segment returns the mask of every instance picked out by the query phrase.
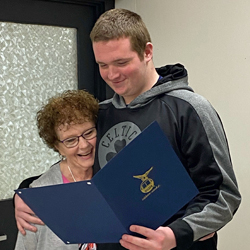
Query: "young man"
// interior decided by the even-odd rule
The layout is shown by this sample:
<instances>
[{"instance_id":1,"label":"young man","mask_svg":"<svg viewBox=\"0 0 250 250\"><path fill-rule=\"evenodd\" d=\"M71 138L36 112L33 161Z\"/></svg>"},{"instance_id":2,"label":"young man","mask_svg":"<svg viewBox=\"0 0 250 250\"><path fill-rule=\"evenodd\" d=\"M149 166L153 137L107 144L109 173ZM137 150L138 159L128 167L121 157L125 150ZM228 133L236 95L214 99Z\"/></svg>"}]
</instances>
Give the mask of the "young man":
<instances>
[{"instance_id":1,"label":"young man","mask_svg":"<svg viewBox=\"0 0 250 250\"><path fill-rule=\"evenodd\" d=\"M217 239L217 234L207 240L199 240L218 230L229 222L239 206L241 200L232 166L226 137L219 116L207 100L197 94L188 86L187 77L187 72L182 65L168 65L155 70L153 62L153 46L148 32L140 16L128 10L114 9L103 14L97 21L90 35L96 60L99 66L101 76L115 92L114 97L100 104L100 110L98 120L98 131L96 159L94 168L95 172L101 168L118 152L133 139L135 134L139 133L153 121L157 121L169 139L174 149L200 192L194 199L163 225L156 230L149 229L138 225L131 225L130 230L145 236L145 239L124 234L119 244L99 244L97 249L122 249L121 245L130 250L145 249L163 249L167 250L175 248L179 250L186 249L197 250L216 249ZM27 207L16 204L17 216L17 222L20 227L30 227L22 221L29 217L24 211L28 211Z\"/></svg>"}]
</instances>

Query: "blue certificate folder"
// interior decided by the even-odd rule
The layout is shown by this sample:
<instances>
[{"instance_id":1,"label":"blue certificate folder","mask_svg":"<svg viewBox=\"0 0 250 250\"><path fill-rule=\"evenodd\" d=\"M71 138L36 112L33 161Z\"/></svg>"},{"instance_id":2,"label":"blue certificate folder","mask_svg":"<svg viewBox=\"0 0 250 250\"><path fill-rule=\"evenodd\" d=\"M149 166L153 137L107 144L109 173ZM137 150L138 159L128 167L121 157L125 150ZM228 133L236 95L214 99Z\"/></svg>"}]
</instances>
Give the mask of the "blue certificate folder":
<instances>
[{"instance_id":1,"label":"blue certificate folder","mask_svg":"<svg viewBox=\"0 0 250 250\"><path fill-rule=\"evenodd\" d=\"M99 243L117 243L123 234L132 234L129 230L129 226L133 224L145 226L154 229L159 227L198 194L198 190L184 168L171 146L167 138L159 126L157 122L153 122L111 160L90 181L86 181L34 188L14 190L25 202L26 202L39 218L60 238L67 244L92 242Z\"/></svg>"}]
</instances>

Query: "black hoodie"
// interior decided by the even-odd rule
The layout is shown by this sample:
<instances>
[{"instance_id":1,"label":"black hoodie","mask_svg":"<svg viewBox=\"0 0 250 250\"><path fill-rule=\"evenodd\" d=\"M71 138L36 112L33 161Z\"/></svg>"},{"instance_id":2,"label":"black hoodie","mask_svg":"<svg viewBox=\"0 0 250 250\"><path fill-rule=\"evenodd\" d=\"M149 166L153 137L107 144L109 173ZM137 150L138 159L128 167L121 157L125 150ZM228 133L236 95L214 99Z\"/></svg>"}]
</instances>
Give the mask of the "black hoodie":
<instances>
[{"instance_id":1,"label":"black hoodie","mask_svg":"<svg viewBox=\"0 0 250 250\"><path fill-rule=\"evenodd\" d=\"M95 172L101 168L139 133L151 123L156 120L160 125L189 174L200 192L195 199L182 209L163 225L168 225L174 232L177 243L177 249L196 249L207 250L216 249L217 235L206 241L197 241L202 237L218 230L231 220L239 205L241 200L231 162L229 150L224 130L218 114L207 100L194 92L188 85L186 69L180 64L169 65L156 69L161 78L151 89L140 95L127 105L121 96L114 94L113 98L101 103L97 128L98 132L96 160L94 168ZM97 249L123 249L119 244L100 244Z\"/></svg>"}]
</instances>

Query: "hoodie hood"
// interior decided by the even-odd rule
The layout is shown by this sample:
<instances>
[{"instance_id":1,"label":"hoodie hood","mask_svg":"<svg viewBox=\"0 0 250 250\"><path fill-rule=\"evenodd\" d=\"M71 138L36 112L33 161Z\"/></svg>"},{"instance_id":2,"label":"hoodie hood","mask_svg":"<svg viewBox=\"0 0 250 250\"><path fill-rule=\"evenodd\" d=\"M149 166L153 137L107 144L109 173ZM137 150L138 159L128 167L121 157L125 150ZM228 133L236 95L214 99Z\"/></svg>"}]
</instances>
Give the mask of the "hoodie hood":
<instances>
[{"instance_id":1,"label":"hoodie hood","mask_svg":"<svg viewBox=\"0 0 250 250\"><path fill-rule=\"evenodd\" d=\"M172 65L168 65L155 69L160 76L160 78L151 89L143 93L137 97L130 103L127 106L124 101L123 97L115 93L112 99L102 102L103 104L108 103L112 100L112 104L118 109L127 108L131 109L140 107L145 105L152 101L156 96L168 93L174 90L185 89L193 92L192 88L188 86L188 76L187 71L183 65L179 64Z\"/></svg>"}]
</instances>

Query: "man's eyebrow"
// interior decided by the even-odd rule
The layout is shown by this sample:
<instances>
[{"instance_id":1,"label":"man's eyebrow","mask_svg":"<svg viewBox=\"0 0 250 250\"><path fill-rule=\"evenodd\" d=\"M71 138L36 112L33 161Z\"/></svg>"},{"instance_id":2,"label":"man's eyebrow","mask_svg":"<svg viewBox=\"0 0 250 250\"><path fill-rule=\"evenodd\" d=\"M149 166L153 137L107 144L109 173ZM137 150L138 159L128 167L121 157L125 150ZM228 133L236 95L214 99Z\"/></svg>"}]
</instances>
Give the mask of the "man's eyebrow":
<instances>
[{"instance_id":1,"label":"man's eyebrow","mask_svg":"<svg viewBox=\"0 0 250 250\"><path fill-rule=\"evenodd\" d=\"M133 58L127 57L129 58L121 58L111 61L111 63L114 63L122 61L128 61L132 59ZM108 64L100 61L96 61L96 63L101 64Z\"/></svg>"},{"instance_id":2,"label":"man's eyebrow","mask_svg":"<svg viewBox=\"0 0 250 250\"><path fill-rule=\"evenodd\" d=\"M124 61L128 61L132 58L121 58L119 59L113 61L115 62Z\"/></svg>"},{"instance_id":3,"label":"man's eyebrow","mask_svg":"<svg viewBox=\"0 0 250 250\"><path fill-rule=\"evenodd\" d=\"M103 63L103 62L96 60L96 63L100 64Z\"/></svg>"}]
</instances>

